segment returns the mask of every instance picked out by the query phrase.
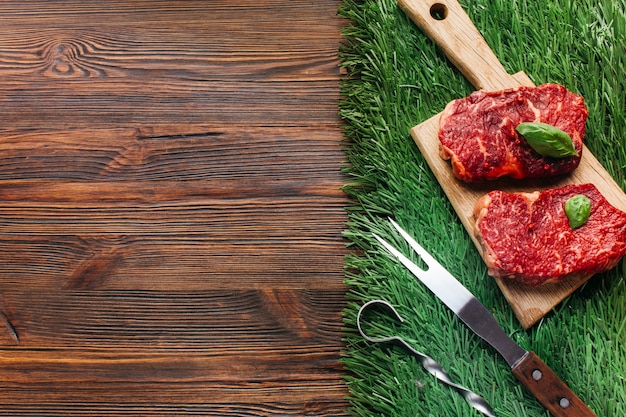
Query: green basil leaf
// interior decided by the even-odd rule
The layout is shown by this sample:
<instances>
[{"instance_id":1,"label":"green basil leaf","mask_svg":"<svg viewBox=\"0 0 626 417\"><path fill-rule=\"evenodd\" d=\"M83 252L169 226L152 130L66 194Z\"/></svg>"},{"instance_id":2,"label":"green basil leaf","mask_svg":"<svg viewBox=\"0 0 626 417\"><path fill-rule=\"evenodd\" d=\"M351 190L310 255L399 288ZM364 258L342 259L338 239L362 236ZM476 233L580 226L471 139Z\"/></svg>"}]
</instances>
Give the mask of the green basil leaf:
<instances>
[{"instance_id":1,"label":"green basil leaf","mask_svg":"<svg viewBox=\"0 0 626 417\"><path fill-rule=\"evenodd\" d=\"M545 123L537 122L525 122L520 124L516 127L516 131L523 136L533 149L541 155L559 158L570 156L578 156L571 138L567 133L556 127Z\"/></svg>"},{"instance_id":2,"label":"green basil leaf","mask_svg":"<svg viewBox=\"0 0 626 417\"><path fill-rule=\"evenodd\" d=\"M571 229L575 229L583 225L587 220L590 214L591 204L590 199L585 196L581 194L579 194L568 199L565 204L565 212L568 218Z\"/></svg>"}]
</instances>

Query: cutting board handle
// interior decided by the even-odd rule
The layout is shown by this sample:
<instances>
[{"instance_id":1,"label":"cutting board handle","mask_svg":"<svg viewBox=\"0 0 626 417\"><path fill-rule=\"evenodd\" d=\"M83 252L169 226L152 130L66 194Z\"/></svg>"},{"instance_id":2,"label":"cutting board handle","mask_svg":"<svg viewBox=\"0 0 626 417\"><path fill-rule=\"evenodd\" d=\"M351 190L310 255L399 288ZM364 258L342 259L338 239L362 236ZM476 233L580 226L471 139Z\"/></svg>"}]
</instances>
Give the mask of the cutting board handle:
<instances>
[{"instance_id":1,"label":"cutting board handle","mask_svg":"<svg viewBox=\"0 0 626 417\"><path fill-rule=\"evenodd\" d=\"M516 83L504 68L471 20L457 1L453 0L398 0L398 4L418 27L439 46L450 60L472 84L475 88L494 91L509 88Z\"/></svg>"}]
</instances>

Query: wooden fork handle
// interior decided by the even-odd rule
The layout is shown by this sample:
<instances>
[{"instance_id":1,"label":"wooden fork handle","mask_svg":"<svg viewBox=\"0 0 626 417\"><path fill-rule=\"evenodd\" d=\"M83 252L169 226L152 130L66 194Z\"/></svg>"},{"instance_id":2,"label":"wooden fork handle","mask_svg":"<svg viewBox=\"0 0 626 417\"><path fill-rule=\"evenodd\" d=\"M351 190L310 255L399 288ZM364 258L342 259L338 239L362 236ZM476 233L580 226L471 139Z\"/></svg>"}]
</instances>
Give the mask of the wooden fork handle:
<instances>
[{"instance_id":1,"label":"wooden fork handle","mask_svg":"<svg viewBox=\"0 0 626 417\"><path fill-rule=\"evenodd\" d=\"M512 369L512 371L522 383L537 399L554 417L598 417L587 406L584 402L577 397L565 383L561 381L557 375L533 352L528 352Z\"/></svg>"}]
</instances>

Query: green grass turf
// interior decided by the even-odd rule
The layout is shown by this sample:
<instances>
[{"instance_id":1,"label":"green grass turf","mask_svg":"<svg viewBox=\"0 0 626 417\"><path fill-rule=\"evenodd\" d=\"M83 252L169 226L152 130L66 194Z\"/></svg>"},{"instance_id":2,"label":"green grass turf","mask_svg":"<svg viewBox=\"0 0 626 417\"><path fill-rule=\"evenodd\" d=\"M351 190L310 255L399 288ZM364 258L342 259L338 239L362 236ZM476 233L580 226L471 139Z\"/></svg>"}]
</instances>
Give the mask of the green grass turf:
<instances>
[{"instance_id":1,"label":"green grass turf","mask_svg":"<svg viewBox=\"0 0 626 417\"><path fill-rule=\"evenodd\" d=\"M607 273L597 275L527 332L523 330L494 282L444 194L409 135L410 128L442 110L450 100L468 95L473 89L427 37L406 17L393 0L344 1L338 14L348 19L341 51L342 66L348 74L342 82L341 116L345 122L348 185L344 188L354 202L348 209L349 220L345 234L355 252L347 257L345 273L349 302L344 314L346 350L343 361L348 372L350 412L356 416L480 416L455 391L438 382L421 368L420 362L400 347L368 344L356 333L355 316L361 303L380 297L394 304L407 321L400 326L388 314L368 314L371 334L398 334L442 364L455 381L484 396L500 417L549 416L547 412L517 381L498 354L470 331L372 239L372 231L408 250L390 230L386 218L391 215L483 302L514 340L527 349L535 351L599 416L626 417L626 308L625 261ZM460 2L510 74L523 70L537 84L554 81L583 96L589 109L585 143L624 190L626 182L626 0L563 0L542 2L533 0L467 0Z\"/></svg>"}]
</instances>

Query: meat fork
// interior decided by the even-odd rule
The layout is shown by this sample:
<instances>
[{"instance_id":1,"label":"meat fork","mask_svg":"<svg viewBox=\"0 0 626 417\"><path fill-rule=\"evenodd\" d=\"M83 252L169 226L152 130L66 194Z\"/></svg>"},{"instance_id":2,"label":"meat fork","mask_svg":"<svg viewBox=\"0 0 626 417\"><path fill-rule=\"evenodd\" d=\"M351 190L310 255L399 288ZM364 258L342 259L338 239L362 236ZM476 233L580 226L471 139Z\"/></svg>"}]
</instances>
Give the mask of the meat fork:
<instances>
[{"instance_id":1,"label":"meat fork","mask_svg":"<svg viewBox=\"0 0 626 417\"><path fill-rule=\"evenodd\" d=\"M420 268L390 244L376 235L373 236L401 263L417 278L425 285L477 335L498 352L510 367L511 371L520 381L554 417L596 417L596 415L535 353L524 349L508 336L490 311L466 288L393 220L389 219L391 224L402 236L428 267L427 269Z\"/></svg>"}]
</instances>

